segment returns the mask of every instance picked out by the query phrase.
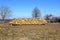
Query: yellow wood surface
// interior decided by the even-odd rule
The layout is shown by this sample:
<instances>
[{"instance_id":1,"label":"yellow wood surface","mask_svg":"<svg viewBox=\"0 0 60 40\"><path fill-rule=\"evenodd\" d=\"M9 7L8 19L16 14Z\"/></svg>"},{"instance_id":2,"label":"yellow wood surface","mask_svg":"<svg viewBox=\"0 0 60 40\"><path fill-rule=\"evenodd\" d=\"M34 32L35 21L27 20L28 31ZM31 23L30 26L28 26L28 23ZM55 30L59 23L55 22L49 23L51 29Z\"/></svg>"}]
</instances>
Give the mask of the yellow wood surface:
<instances>
[{"instance_id":1,"label":"yellow wood surface","mask_svg":"<svg viewBox=\"0 0 60 40\"><path fill-rule=\"evenodd\" d=\"M8 23L11 24L46 24L48 22L46 20L39 18L19 18L15 19Z\"/></svg>"}]
</instances>

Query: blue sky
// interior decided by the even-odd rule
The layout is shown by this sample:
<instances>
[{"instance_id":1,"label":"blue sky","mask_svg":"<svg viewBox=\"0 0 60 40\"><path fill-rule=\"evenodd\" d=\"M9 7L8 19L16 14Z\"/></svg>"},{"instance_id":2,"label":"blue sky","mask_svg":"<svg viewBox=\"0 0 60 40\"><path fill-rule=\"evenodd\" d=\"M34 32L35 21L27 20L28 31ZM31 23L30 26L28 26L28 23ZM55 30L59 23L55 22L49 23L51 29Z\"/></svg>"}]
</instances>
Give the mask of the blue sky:
<instances>
[{"instance_id":1,"label":"blue sky","mask_svg":"<svg viewBox=\"0 0 60 40\"><path fill-rule=\"evenodd\" d=\"M3 5L8 6L11 10L13 15L12 18L24 17L28 18L32 17L32 11L36 6L40 9L41 13L41 16L44 17L44 15L49 14L51 14L55 16L60 16L60 0L0 0L0 6Z\"/></svg>"}]
</instances>

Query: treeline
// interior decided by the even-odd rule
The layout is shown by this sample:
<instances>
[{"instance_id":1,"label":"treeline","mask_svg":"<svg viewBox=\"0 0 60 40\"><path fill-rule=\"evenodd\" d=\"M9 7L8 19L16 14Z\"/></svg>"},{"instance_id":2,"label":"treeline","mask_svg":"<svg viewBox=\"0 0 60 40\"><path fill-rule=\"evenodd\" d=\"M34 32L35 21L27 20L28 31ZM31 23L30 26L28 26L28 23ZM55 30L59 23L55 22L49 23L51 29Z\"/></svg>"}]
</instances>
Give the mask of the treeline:
<instances>
[{"instance_id":1,"label":"treeline","mask_svg":"<svg viewBox=\"0 0 60 40\"><path fill-rule=\"evenodd\" d=\"M0 18L3 21L3 23L6 21L6 19L9 19L9 17L11 17L12 13L11 12L12 10L10 10L10 8L8 6L0 6ZM44 19L47 20L47 22L51 23L50 22L53 23L53 22L60 22L60 17L56 17L50 14L50 15L47 14L47 15L44 16ZM32 10L32 18L41 18L41 13L38 7L36 7ZM9 20L8 20L9 21Z\"/></svg>"},{"instance_id":2,"label":"treeline","mask_svg":"<svg viewBox=\"0 0 60 40\"><path fill-rule=\"evenodd\" d=\"M60 17L57 17L50 14L51 15L46 14L48 15L45 15L45 20L47 20L47 22L51 23L55 23L59 22L60 24Z\"/></svg>"}]
</instances>

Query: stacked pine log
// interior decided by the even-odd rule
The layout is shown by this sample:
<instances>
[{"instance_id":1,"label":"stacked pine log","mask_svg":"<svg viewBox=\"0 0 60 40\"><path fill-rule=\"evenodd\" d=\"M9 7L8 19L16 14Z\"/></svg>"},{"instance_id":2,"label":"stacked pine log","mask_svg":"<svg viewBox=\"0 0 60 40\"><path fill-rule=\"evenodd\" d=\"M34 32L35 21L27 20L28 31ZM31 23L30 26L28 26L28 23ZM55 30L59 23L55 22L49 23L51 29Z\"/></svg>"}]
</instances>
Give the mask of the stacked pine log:
<instances>
[{"instance_id":1,"label":"stacked pine log","mask_svg":"<svg viewBox=\"0 0 60 40\"><path fill-rule=\"evenodd\" d=\"M8 23L11 24L46 24L48 22L46 20L39 18L19 18L15 19Z\"/></svg>"}]
</instances>

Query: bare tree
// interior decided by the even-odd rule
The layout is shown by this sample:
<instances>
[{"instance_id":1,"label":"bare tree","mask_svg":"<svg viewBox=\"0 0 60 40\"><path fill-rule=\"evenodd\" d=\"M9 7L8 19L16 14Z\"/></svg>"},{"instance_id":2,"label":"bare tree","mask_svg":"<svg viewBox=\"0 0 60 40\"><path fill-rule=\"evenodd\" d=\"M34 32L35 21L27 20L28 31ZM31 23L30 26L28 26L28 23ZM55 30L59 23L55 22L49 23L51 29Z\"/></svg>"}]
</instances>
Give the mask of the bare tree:
<instances>
[{"instance_id":1,"label":"bare tree","mask_svg":"<svg viewBox=\"0 0 60 40\"><path fill-rule=\"evenodd\" d=\"M39 14L41 14L39 9L36 7L33 9L32 16L34 18L40 18L41 15Z\"/></svg>"},{"instance_id":2,"label":"bare tree","mask_svg":"<svg viewBox=\"0 0 60 40\"><path fill-rule=\"evenodd\" d=\"M9 7L5 6L1 6L0 9L0 14L1 18L3 21L4 23L5 21L5 19L9 18L11 16L10 12L11 14L11 9L10 11Z\"/></svg>"},{"instance_id":3,"label":"bare tree","mask_svg":"<svg viewBox=\"0 0 60 40\"><path fill-rule=\"evenodd\" d=\"M47 15L49 14L45 15L45 19L50 23L50 22L53 18L53 15L51 14Z\"/></svg>"}]
</instances>

